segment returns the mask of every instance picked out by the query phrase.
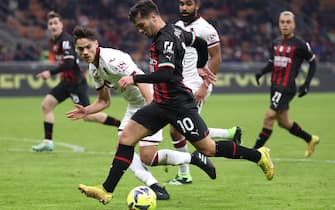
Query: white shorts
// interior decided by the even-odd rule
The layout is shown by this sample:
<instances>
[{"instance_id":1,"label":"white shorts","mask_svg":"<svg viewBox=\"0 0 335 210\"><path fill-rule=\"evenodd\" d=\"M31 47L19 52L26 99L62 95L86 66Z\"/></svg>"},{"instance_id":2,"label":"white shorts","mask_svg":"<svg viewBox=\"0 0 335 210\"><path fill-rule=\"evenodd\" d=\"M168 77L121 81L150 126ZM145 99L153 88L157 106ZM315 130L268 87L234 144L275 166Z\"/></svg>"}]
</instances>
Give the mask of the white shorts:
<instances>
[{"instance_id":1,"label":"white shorts","mask_svg":"<svg viewBox=\"0 0 335 210\"><path fill-rule=\"evenodd\" d=\"M201 83L197 82L192 82L190 83L184 82L186 86L190 88L191 89L193 94L197 91L198 91L202 83L201 81ZM203 103L199 104L197 104L198 108L198 111L200 114L204 103L210 95L211 95L211 93L213 89L213 85L211 85L208 87L207 94L204 101L203 102Z\"/></svg>"},{"instance_id":2,"label":"white shorts","mask_svg":"<svg viewBox=\"0 0 335 210\"><path fill-rule=\"evenodd\" d=\"M150 136L148 136L139 141L139 145L140 147L147 146L154 146L159 144L163 139L162 129ZM139 106L135 106L128 104L128 106L124 116L119 127L119 135L125 127L128 122L136 111L141 108L143 107Z\"/></svg>"}]
</instances>

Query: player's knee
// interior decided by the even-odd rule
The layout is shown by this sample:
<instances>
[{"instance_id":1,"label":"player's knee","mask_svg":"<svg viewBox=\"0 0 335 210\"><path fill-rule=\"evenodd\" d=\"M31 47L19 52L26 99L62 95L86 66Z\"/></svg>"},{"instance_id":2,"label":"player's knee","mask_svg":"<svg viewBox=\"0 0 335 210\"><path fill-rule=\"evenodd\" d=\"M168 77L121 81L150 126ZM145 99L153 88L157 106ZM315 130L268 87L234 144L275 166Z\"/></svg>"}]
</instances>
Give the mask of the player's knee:
<instances>
[{"instance_id":1,"label":"player's knee","mask_svg":"<svg viewBox=\"0 0 335 210\"><path fill-rule=\"evenodd\" d=\"M170 135L172 140L174 141L178 141L182 138L184 137L174 128L172 126L170 129Z\"/></svg>"},{"instance_id":2,"label":"player's knee","mask_svg":"<svg viewBox=\"0 0 335 210\"><path fill-rule=\"evenodd\" d=\"M41 105L42 111L44 112L48 112L52 111L52 108L51 107L47 102L43 101Z\"/></svg>"},{"instance_id":3,"label":"player's knee","mask_svg":"<svg viewBox=\"0 0 335 210\"><path fill-rule=\"evenodd\" d=\"M141 158L140 156L142 162L147 165L152 165L153 160L153 156L150 154L141 154Z\"/></svg>"}]
</instances>

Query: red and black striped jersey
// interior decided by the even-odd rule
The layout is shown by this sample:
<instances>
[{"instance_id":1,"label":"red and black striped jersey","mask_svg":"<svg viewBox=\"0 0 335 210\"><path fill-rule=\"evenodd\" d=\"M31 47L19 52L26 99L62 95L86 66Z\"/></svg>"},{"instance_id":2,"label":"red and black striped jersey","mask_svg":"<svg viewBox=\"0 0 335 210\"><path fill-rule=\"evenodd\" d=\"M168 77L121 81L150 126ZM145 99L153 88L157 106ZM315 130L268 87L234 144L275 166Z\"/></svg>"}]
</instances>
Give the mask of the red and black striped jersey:
<instances>
[{"instance_id":1,"label":"red and black striped jersey","mask_svg":"<svg viewBox=\"0 0 335 210\"><path fill-rule=\"evenodd\" d=\"M309 44L300 38L294 36L293 38L287 39L278 38L273 41L270 51L270 61L273 65L271 79L273 89L274 88L283 91L283 92L294 93L296 92L296 86L295 79L299 72L301 65L304 60L308 61L312 61L315 57L314 53L313 53Z\"/></svg>"},{"instance_id":2,"label":"red and black striped jersey","mask_svg":"<svg viewBox=\"0 0 335 210\"><path fill-rule=\"evenodd\" d=\"M183 69L182 61L183 61L186 46L192 45L195 39L195 35L193 33L187 32L176 26L168 24L161 29L153 40L150 49L150 71L153 72L160 71L160 69L165 69L167 68L173 70L173 79L167 82L154 83L154 101L162 105L168 105L174 107L180 106L187 101L193 101L192 91L184 85L182 73Z\"/></svg>"},{"instance_id":3,"label":"red and black striped jersey","mask_svg":"<svg viewBox=\"0 0 335 210\"><path fill-rule=\"evenodd\" d=\"M51 41L52 45L52 52L55 54L56 60L58 63L58 67L53 70L51 70L51 74L53 75L59 73L62 80L69 83L77 83L81 81L84 77L84 75L79 66L79 60L77 54L75 50L74 40L72 36L66 32L62 32L56 39L52 39ZM64 65L65 61L67 61L66 65Z\"/></svg>"}]
</instances>

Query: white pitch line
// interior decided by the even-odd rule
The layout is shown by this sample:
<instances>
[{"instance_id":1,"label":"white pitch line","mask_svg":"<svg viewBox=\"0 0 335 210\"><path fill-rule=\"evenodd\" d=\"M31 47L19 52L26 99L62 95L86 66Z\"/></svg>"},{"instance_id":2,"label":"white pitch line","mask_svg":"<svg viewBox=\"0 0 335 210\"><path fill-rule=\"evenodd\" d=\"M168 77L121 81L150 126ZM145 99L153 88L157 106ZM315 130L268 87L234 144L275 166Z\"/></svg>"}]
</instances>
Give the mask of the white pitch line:
<instances>
[{"instance_id":1,"label":"white pitch line","mask_svg":"<svg viewBox=\"0 0 335 210\"><path fill-rule=\"evenodd\" d=\"M74 152L85 152L85 148L82 147L77 145L65 143L63 142L59 142L57 141L53 143L56 145L58 145L67 148L71 149ZM33 142L39 142L42 140L40 139L34 139L24 138L8 137L1 137L0 135L0 140L7 141L5 140L16 141Z\"/></svg>"}]
</instances>

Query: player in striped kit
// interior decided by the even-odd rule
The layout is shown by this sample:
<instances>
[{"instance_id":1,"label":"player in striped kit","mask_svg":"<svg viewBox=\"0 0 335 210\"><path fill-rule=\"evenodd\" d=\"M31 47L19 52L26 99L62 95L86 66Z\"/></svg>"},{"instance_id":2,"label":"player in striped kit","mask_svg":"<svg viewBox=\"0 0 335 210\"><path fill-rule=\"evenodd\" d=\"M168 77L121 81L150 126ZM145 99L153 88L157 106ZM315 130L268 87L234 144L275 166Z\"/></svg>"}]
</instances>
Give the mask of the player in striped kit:
<instances>
[{"instance_id":1,"label":"player in striped kit","mask_svg":"<svg viewBox=\"0 0 335 210\"><path fill-rule=\"evenodd\" d=\"M310 84L313 76L316 70L316 65L315 56L311 49L309 44L300 38L296 37L294 33L295 25L295 18L293 13L289 11L283 11L279 17L279 28L281 36L273 41L270 51L270 58L268 64L260 72L255 75L258 84L261 76L269 72L272 72L271 79L271 96L270 107L266 112L264 118L264 122L262 130L259 135L254 146L255 149L262 147L266 142L272 133L274 122L277 121L280 127L287 129L292 134L303 139L307 144L307 149L305 152L305 157L311 156L314 151L315 147L320 141L318 136L310 134L301 128L299 124L289 119L289 104L296 94L296 86L295 79L299 72L302 62L305 60L309 62L309 70L304 83L299 89L299 93L298 97L302 97L308 93Z\"/></svg>"},{"instance_id":2,"label":"player in striped kit","mask_svg":"<svg viewBox=\"0 0 335 210\"><path fill-rule=\"evenodd\" d=\"M208 46L209 59L207 65L208 68L215 74L218 72L221 61L221 50L220 39L216 29L197 13L200 7L200 0L179 0L179 6L180 20L176 22L176 25L187 31L191 31L206 41ZM199 113L201 112L203 104L211 93L213 88L212 84L208 84L202 79L201 74L198 70L195 62L198 58L196 50L192 47L186 47L183 63L183 80L185 85L191 88L197 103ZM209 134L212 138L229 139L239 144L241 143L241 135L242 131L240 127L235 126L229 129L215 128L209 128ZM190 174L189 165L185 164L179 166L178 175L167 183L171 184L178 185L192 183L192 178ZM175 128L171 127L170 129L170 133L174 146L177 151L187 151L187 146L185 137L178 132Z\"/></svg>"}]
</instances>

